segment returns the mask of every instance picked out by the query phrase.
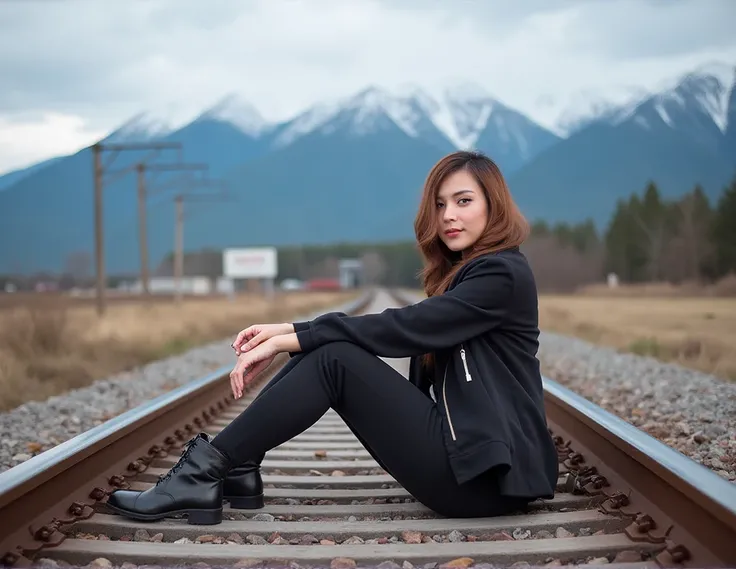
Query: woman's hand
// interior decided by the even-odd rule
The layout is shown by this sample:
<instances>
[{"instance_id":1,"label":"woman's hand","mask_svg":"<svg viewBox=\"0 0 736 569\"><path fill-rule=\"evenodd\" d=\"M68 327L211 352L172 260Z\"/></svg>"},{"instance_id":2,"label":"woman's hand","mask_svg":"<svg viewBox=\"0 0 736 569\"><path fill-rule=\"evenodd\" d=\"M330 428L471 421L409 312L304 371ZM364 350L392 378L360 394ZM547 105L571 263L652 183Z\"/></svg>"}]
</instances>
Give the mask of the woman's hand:
<instances>
[{"instance_id":1,"label":"woman's hand","mask_svg":"<svg viewBox=\"0 0 736 569\"><path fill-rule=\"evenodd\" d=\"M294 326L290 323L283 323L281 324L261 324L253 325L241 331L236 338L232 345L235 351L238 356L254 348L267 340L276 336L294 333Z\"/></svg>"},{"instance_id":2,"label":"woman's hand","mask_svg":"<svg viewBox=\"0 0 736 569\"><path fill-rule=\"evenodd\" d=\"M231 386L233 395L236 399L242 397L244 387L251 382L262 372L269 367L276 355L283 352L298 352L302 350L295 332L290 334L278 335L268 339L253 348L241 353L234 369L230 374Z\"/></svg>"},{"instance_id":3,"label":"woman's hand","mask_svg":"<svg viewBox=\"0 0 736 569\"><path fill-rule=\"evenodd\" d=\"M270 366L279 351L276 340L271 339L264 342L254 349L240 354L236 364L230 375L231 389L235 398L238 399L242 396L245 386L251 382L262 372Z\"/></svg>"}]
</instances>

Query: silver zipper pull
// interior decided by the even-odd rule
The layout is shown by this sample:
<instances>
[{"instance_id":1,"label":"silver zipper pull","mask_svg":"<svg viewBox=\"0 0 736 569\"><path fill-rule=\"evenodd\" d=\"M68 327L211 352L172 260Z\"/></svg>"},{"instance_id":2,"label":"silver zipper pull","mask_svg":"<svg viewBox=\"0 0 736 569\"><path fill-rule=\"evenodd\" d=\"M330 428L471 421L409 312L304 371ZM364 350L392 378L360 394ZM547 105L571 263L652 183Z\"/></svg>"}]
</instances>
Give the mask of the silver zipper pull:
<instances>
[{"instance_id":1,"label":"silver zipper pull","mask_svg":"<svg viewBox=\"0 0 736 569\"><path fill-rule=\"evenodd\" d=\"M461 348L460 352L465 372L466 380L468 382L472 381L472 378L468 368L466 358L466 354L464 348Z\"/></svg>"}]
</instances>

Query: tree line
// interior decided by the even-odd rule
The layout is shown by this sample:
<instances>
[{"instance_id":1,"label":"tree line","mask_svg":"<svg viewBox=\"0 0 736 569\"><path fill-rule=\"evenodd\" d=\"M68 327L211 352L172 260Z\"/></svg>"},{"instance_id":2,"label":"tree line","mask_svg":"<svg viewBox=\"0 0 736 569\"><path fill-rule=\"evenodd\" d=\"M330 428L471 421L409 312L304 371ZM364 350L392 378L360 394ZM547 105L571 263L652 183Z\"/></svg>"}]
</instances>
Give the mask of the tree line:
<instances>
[{"instance_id":1,"label":"tree line","mask_svg":"<svg viewBox=\"0 0 736 569\"><path fill-rule=\"evenodd\" d=\"M534 270L541 290L569 291L586 284L604 281L608 273L615 273L621 282L638 283L655 281L708 283L736 271L736 176L712 204L701 187L696 185L691 191L676 198L665 199L655 182L651 181L640 191L620 200L603 230L599 231L592 221L550 224L541 220L533 223L530 237L522 248ZM368 280L391 286L419 286L418 274L422 263L413 241L392 243L348 244L283 248L279 250L279 270L282 277L305 278L337 275L336 259L344 257L363 258Z\"/></svg>"},{"instance_id":2,"label":"tree line","mask_svg":"<svg viewBox=\"0 0 736 569\"><path fill-rule=\"evenodd\" d=\"M521 246L534 271L540 290L566 292L586 284L603 282L609 273L615 273L621 282L638 283L656 281L709 283L736 272L736 176L712 204L700 186L677 198L665 199L654 180L625 199L619 200L606 226L600 232L592 221L550 224L541 220L533 223L530 238ZM413 240L388 243L348 243L278 247L278 281L286 279L338 278L338 261L343 258L354 258L363 260L365 284L408 287L420 287L418 275L423 263ZM215 279L222 275L222 253L218 248L185 252L184 274L208 276ZM91 258L72 254L68 260L70 276L81 276L80 271L71 269L83 264L86 278L72 278L78 285L90 280ZM156 275L171 276L173 272L173 254L168 254L154 271Z\"/></svg>"},{"instance_id":3,"label":"tree line","mask_svg":"<svg viewBox=\"0 0 736 569\"><path fill-rule=\"evenodd\" d=\"M630 282L659 281L681 282L686 281L706 282L716 280L736 270L736 177L714 203L710 203L702 188L697 186L690 192L676 199L667 200L662 198L659 188L651 181L641 195L635 194L625 201L619 201L605 236L606 256L606 270L616 272L623 279Z\"/></svg>"}]
</instances>

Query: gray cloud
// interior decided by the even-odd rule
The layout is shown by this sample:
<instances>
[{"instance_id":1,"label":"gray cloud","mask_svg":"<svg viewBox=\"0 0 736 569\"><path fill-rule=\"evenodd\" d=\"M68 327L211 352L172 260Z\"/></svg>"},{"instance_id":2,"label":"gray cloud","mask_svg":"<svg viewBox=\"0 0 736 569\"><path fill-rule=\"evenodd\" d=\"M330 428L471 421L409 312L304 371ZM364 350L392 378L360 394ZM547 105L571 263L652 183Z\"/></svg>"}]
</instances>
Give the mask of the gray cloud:
<instances>
[{"instance_id":1,"label":"gray cloud","mask_svg":"<svg viewBox=\"0 0 736 569\"><path fill-rule=\"evenodd\" d=\"M533 68L531 58L544 59L545 44L523 51L534 35L546 35L548 50L563 57L595 53L608 60L665 57L736 45L730 23L736 20L736 3L729 0L619 1L598 0L553 2L533 0L503 5L465 0L450 5L442 0L382 0L372 5L314 0L309 3L312 16L308 21L295 21L294 14L305 13L305 3L294 0L269 5L253 0L210 0L206 6L194 0L148 0L144 2L102 2L90 0L41 3L28 0L0 5L0 75L5 79L0 95L0 113L15 113L32 106L76 113L115 108L132 112L143 103L162 101L168 95L180 97L191 90L216 92L197 84L195 74L205 81L220 81L222 90L248 84L253 91L273 90L310 76L322 83L324 94L359 73L366 83L392 76L392 70L381 69L381 65L413 65L413 75L419 77L418 62L429 77L438 72L429 53L424 60L416 51L426 35L437 29L438 41L451 40L440 48L452 55L440 73L448 75L459 58L457 73L463 75L469 62L498 68L497 60L504 57L509 66ZM406 22L405 45L384 45L381 40L394 21ZM369 30L351 19L350 12L376 17L376 29ZM472 32L477 36L474 43L460 36ZM312 85L303 87L303 91L318 94ZM383 57L386 49L395 51L391 57ZM401 13L413 11L414 19Z\"/></svg>"},{"instance_id":2,"label":"gray cloud","mask_svg":"<svg viewBox=\"0 0 736 569\"><path fill-rule=\"evenodd\" d=\"M0 129L5 128L4 140L17 140L8 130L23 121L33 125L22 132L42 132L45 112L62 113L81 120L48 122L47 129L75 128L58 139L72 141L115 126L141 110L184 121L230 92L236 92L272 118L284 118L317 101L351 93L369 84L393 86L408 82L438 86L456 81L476 81L501 100L542 122L552 120L561 107L581 93L609 93L617 86L649 87L711 57L736 62L736 38L729 26L736 18L736 2L729 0L528 0L500 3L483 0L349 0L146 0L141 2L86 0L0 2ZM17 149L1 147L0 153L10 157Z\"/></svg>"},{"instance_id":3,"label":"gray cloud","mask_svg":"<svg viewBox=\"0 0 736 569\"><path fill-rule=\"evenodd\" d=\"M501 9L497 3L485 1L459 0L450 5L444 0L378 0L389 9L410 9L420 13L432 10L445 12L449 21L468 20L481 32L507 35L516 31L533 20L561 14L568 14L567 37L571 49L589 49L611 58L639 58L668 56L691 53L696 51L736 46L736 36L733 32L733 23L736 19L736 2L729 0L556 0L526 0L505 4Z\"/></svg>"},{"instance_id":4,"label":"gray cloud","mask_svg":"<svg viewBox=\"0 0 736 569\"><path fill-rule=\"evenodd\" d=\"M736 2L725 0L677 0L666 2L651 0L644 2L633 0L623 0L618 2L597 2L581 4L573 10L574 17L570 27L576 31L571 36L574 48L591 50L613 60L669 57L728 48L736 46L733 24L736 20Z\"/></svg>"}]
</instances>

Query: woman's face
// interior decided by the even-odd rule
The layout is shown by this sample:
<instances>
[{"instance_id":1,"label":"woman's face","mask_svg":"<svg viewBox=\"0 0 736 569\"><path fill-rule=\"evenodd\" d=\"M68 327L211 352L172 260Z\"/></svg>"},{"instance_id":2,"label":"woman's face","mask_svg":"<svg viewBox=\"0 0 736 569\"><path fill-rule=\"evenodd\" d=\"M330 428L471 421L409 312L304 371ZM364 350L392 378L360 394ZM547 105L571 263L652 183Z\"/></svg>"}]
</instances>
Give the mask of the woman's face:
<instances>
[{"instance_id":1,"label":"woman's face","mask_svg":"<svg viewBox=\"0 0 736 569\"><path fill-rule=\"evenodd\" d=\"M471 174L464 170L459 170L448 176L440 186L437 199L437 208L439 237L448 248L453 251L463 251L473 246L482 234L486 226L488 211L485 197L482 190Z\"/></svg>"}]
</instances>

